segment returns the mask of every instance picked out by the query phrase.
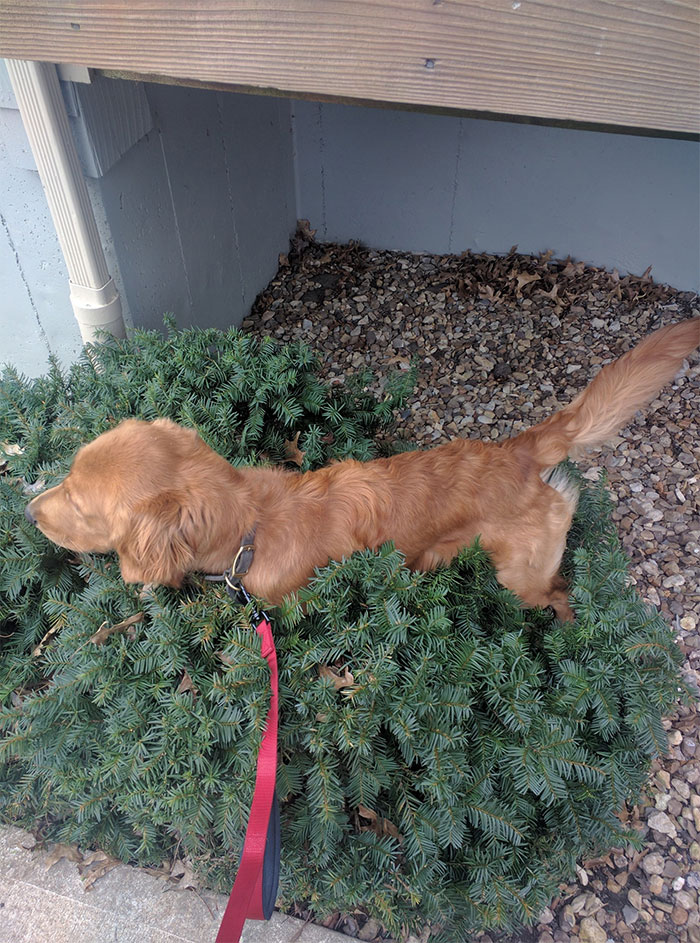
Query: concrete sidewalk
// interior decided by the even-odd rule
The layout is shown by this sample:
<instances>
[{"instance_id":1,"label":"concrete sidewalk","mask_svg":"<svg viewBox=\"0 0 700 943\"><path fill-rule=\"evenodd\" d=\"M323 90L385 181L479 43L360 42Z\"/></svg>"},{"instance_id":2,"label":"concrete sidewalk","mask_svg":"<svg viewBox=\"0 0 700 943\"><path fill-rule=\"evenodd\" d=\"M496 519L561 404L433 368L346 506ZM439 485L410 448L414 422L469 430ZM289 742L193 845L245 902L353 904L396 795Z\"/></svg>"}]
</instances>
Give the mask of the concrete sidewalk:
<instances>
[{"instance_id":1,"label":"concrete sidewalk","mask_svg":"<svg viewBox=\"0 0 700 943\"><path fill-rule=\"evenodd\" d=\"M51 851L34 848L34 836L18 828L0 826L0 943L214 943L227 898L207 891L180 890L141 870L120 864L94 882L92 889L85 891L76 863L65 858L58 860ZM270 922L247 922L241 943L340 943L346 936L276 913Z\"/></svg>"}]
</instances>

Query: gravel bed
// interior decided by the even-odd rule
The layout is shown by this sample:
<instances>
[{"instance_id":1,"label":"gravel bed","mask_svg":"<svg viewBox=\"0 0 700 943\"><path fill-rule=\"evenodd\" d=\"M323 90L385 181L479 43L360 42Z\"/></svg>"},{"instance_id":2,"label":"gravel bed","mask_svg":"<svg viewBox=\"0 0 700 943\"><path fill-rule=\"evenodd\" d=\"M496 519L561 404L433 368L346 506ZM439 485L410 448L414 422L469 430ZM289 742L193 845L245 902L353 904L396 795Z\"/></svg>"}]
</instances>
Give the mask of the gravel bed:
<instances>
[{"instance_id":1,"label":"gravel bed","mask_svg":"<svg viewBox=\"0 0 700 943\"><path fill-rule=\"evenodd\" d=\"M275 277L258 299L243 329L285 341L303 339L317 351L326 377L337 382L359 368L371 367L379 385L390 370L418 365L416 397L400 417L396 433L426 448L458 436L501 439L532 425L572 399L601 368L658 326L700 313L698 296L653 283L649 275L625 277L573 261L518 255L515 248L505 258L486 255L430 256L315 243L307 225L299 230ZM478 942L599 943L700 942L700 753L697 749L698 715L695 704L668 718L669 755L654 766L645 798L627 814L646 841L642 850L616 848L602 859L580 863L577 883L565 886L534 928L514 935L482 934ZM631 573L643 598L657 606L676 630L689 681L700 685L700 367L695 353L678 379L608 445L579 463L588 479L606 472L621 536L632 563ZM325 924L365 940L380 939L380 928L356 916L338 914Z\"/></svg>"}]
</instances>

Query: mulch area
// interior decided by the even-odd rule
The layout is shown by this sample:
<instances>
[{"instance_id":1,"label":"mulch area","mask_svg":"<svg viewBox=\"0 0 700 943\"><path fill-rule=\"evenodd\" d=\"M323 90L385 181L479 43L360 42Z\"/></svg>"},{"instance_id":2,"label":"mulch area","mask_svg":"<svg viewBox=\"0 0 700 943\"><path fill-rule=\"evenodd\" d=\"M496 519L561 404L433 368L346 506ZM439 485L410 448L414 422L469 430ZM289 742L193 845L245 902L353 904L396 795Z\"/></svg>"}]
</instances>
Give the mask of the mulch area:
<instances>
[{"instance_id":1,"label":"mulch area","mask_svg":"<svg viewBox=\"0 0 700 943\"><path fill-rule=\"evenodd\" d=\"M535 423L571 400L601 368L658 326L700 313L699 296L654 283L648 272L639 277L621 275L568 260L519 255L515 248L507 256L473 255L432 256L373 250L357 245L317 245L307 225L299 230L275 277L259 298L242 328L286 342L303 339L318 353L326 378L338 381L358 368L371 367L380 386L389 371L417 363L418 383L414 400L401 414L396 433L426 448L458 436L501 439ZM646 797L628 814L647 842L641 852L617 848L598 861L580 863L577 882L561 888L561 895L542 915L538 927L514 935L482 934L478 942L588 943L700 942L700 753L697 749L698 715L695 704L668 718L669 755L654 766ZM700 685L700 369L696 353L681 376L609 444L578 463L589 480L606 473L619 530L631 562L631 574L643 598L657 606L676 631L689 681ZM380 928L353 915L337 914L324 924L366 940L380 938Z\"/></svg>"}]
</instances>

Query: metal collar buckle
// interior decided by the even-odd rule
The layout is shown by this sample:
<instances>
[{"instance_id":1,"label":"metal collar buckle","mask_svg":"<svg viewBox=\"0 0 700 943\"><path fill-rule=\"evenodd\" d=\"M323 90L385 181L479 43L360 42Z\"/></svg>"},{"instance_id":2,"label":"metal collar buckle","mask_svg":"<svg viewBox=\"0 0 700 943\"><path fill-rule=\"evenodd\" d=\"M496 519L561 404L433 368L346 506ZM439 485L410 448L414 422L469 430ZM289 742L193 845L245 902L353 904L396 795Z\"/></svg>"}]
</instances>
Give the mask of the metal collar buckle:
<instances>
[{"instance_id":1,"label":"metal collar buckle","mask_svg":"<svg viewBox=\"0 0 700 943\"><path fill-rule=\"evenodd\" d=\"M255 548L253 542L243 544L240 546L235 556L232 564L227 572L234 578L237 578L246 575L250 567ZM240 571L238 568L244 553L251 553L251 559Z\"/></svg>"},{"instance_id":2,"label":"metal collar buckle","mask_svg":"<svg viewBox=\"0 0 700 943\"><path fill-rule=\"evenodd\" d=\"M245 603L249 602L250 598L242 584L242 579L248 572L252 564L255 550L254 539L257 525L254 525L251 531L243 536L242 542L235 555L231 566L220 576L209 575L204 578L211 581L225 581L229 593Z\"/></svg>"}]
</instances>

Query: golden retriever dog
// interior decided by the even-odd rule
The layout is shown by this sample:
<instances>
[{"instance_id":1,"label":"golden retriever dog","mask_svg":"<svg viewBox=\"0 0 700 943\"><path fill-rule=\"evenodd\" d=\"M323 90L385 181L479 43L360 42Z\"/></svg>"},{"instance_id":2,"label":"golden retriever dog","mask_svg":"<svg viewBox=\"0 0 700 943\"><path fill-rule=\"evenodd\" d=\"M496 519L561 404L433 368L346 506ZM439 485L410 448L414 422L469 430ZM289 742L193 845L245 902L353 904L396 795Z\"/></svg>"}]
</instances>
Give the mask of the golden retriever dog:
<instances>
[{"instance_id":1,"label":"golden retriever dog","mask_svg":"<svg viewBox=\"0 0 700 943\"><path fill-rule=\"evenodd\" d=\"M500 582L516 593L527 607L551 606L562 621L574 618L559 569L578 494L565 475L547 473L568 456L605 442L675 375L685 357L700 343L699 317L662 328L602 370L571 403L536 426L500 443L458 440L424 451L408 452L366 462L346 460L306 473L266 467L234 468L202 441L196 431L163 418L150 422L128 419L84 446L77 453L65 481L31 500L25 515L53 542L78 552L117 552L125 581L179 586L188 572L222 574L254 531L254 555L244 582L248 591L273 605L304 585L320 566L392 540L412 569L427 570L447 563L478 536L493 561Z\"/></svg>"}]
</instances>

